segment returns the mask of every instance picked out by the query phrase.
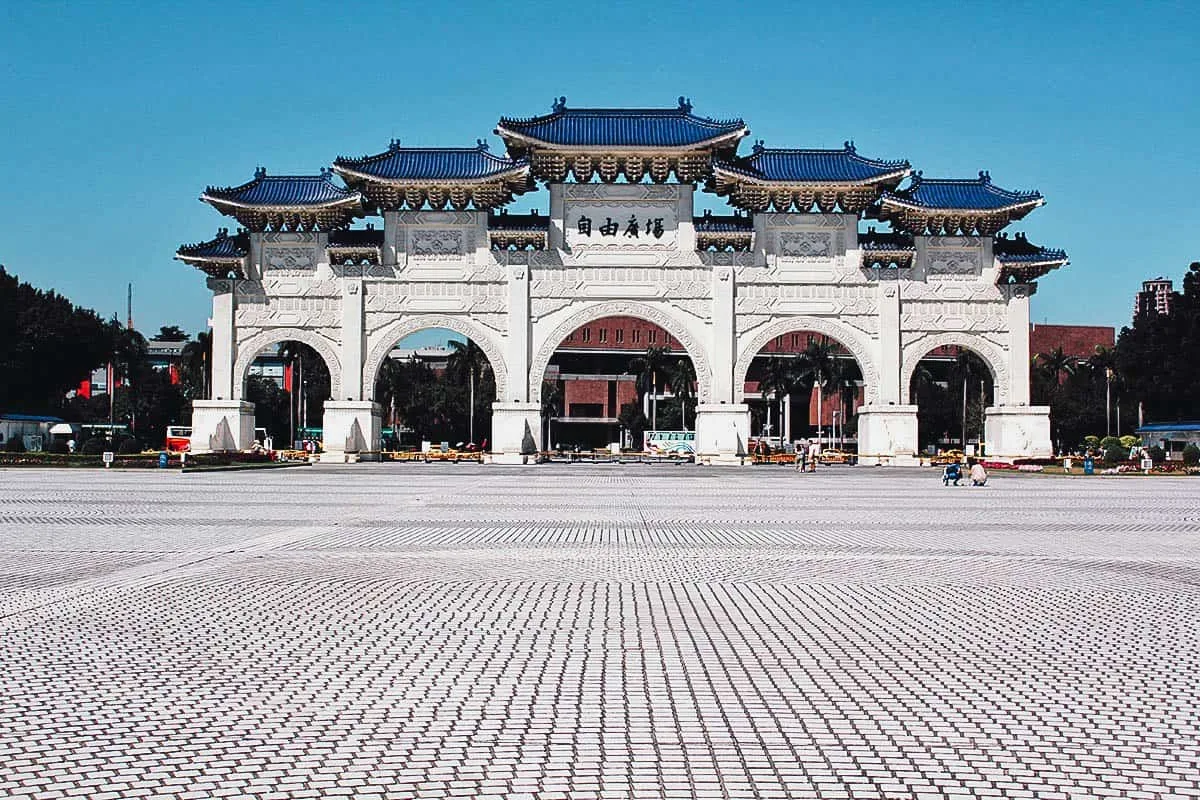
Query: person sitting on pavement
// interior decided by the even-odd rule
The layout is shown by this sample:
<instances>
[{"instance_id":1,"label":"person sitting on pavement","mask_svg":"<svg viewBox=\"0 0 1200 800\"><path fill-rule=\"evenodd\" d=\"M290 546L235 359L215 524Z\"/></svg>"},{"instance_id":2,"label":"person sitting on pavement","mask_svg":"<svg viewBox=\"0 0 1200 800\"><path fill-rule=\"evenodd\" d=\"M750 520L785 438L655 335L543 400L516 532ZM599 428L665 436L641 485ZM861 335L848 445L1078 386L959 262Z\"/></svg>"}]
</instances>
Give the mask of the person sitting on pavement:
<instances>
[{"instance_id":1,"label":"person sitting on pavement","mask_svg":"<svg viewBox=\"0 0 1200 800\"><path fill-rule=\"evenodd\" d=\"M969 475L972 486L985 486L988 478L987 472L980 461L974 461L970 468Z\"/></svg>"},{"instance_id":2,"label":"person sitting on pavement","mask_svg":"<svg viewBox=\"0 0 1200 800\"><path fill-rule=\"evenodd\" d=\"M946 465L943 472L943 485L946 486L952 481L955 486L959 486L961 478L961 468L959 462L955 462Z\"/></svg>"}]
</instances>

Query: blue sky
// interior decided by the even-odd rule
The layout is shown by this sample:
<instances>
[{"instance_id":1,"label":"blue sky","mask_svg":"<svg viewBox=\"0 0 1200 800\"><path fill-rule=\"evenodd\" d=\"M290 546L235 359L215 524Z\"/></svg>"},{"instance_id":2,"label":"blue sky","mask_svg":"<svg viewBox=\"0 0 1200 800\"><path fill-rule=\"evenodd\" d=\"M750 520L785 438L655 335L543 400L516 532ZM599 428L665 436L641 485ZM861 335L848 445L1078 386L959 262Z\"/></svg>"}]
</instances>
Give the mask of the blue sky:
<instances>
[{"instance_id":1,"label":"blue sky","mask_svg":"<svg viewBox=\"0 0 1200 800\"><path fill-rule=\"evenodd\" d=\"M1032 308L1035 322L1126 325L1139 281L1159 274L1178 279L1199 256L1200 3L910 3L880 5L704 2L599 3L153 3L5 3L0 10L0 151L8 186L0 195L0 263L37 286L53 288L105 315L124 314L126 282L134 283L135 321L146 332L175 323L194 333L205 325L211 305L202 274L171 259L178 244L211 238L218 226L237 226L196 199L207 184L241 184L262 163L274 174L313 173L337 156L380 152L394 136L411 145L465 146L491 134L498 117L542 114L560 93L574 106L671 106L685 93L701 115L745 118L755 138L774 146L834 147L851 138L865 156L908 159L928 177L972 177L985 168L1002 188L1039 188L1048 204L1009 229L1069 252L1072 265L1042 280ZM547 205L544 191L521 200L516 209Z\"/></svg>"}]
</instances>

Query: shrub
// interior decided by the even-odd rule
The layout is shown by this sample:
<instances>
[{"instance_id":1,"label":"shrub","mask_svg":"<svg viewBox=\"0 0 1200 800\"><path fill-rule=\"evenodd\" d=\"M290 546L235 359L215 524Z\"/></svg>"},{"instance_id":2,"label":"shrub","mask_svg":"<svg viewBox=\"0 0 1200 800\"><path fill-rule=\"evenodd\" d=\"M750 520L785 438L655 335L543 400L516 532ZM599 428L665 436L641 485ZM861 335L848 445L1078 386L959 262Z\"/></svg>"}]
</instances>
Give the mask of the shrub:
<instances>
[{"instance_id":1,"label":"shrub","mask_svg":"<svg viewBox=\"0 0 1200 800\"><path fill-rule=\"evenodd\" d=\"M103 437L96 436L89 439L83 443L79 450L80 453L86 455L100 455L108 449L108 441Z\"/></svg>"},{"instance_id":2,"label":"shrub","mask_svg":"<svg viewBox=\"0 0 1200 800\"><path fill-rule=\"evenodd\" d=\"M1194 466L1200 463L1200 448L1195 444L1188 444L1184 449L1182 453L1182 461L1189 466Z\"/></svg>"},{"instance_id":3,"label":"shrub","mask_svg":"<svg viewBox=\"0 0 1200 800\"><path fill-rule=\"evenodd\" d=\"M1106 436L1099 442L1100 449L1106 453L1113 448L1118 448L1123 446L1120 439L1115 436ZM1128 450L1128 446L1124 449Z\"/></svg>"},{"instance_id":4,"label":"shrub","mask_svg":"<svg viewBox=\"0 0 1200 800\"><path fill-rule=\"evenodd\" d=\"M66 441L54 441L51 445L47 452L58 454L69 454L69 448Z\"/></svg>"},{"instance_id":5,"label":"shrub","mask_svg":"<svg viewBox=\"0 0 1200 800\"><path fill-rule=\"evenodd\" d=\"M1165 461L1166 453L1160 446L1155 445L1146 449L1147 456L1150 457L1155 464L1160 464Z\"/></svg>"},{"instance_id":6,"label":"shrub","mask_svg":"<svg viewBox=\"0 0 1200 800\"><path fill-rule=\"evenodd\" d=\"M25 453L26 449L24 445L23 437L18 435L11 438L5 443L5 452L14 453Z\"/></svg>"},{"instance_id":7,"label":"shrub","mask_svg":"<svg viewBox=\"0 0 1200 800\"><path fill-rule=\"evenodd\" d=\"M1083 449L1094 451L1100 448L1100 437L1093 435L1084 436L1083 445Z\"/></svg>"},{"instance_id":8,"label":"shrub","mask_svg":"<svg viewBox=\"0 0 1200 800\"><path fill-rule=\"evenodd\" d=\"M137 454L142 452L142 447L136 438L130 437L121 441L117 448L116 453L124 455Z\"/></svg>"},{"instance_id":9,"label":"shrub","mask_svg":"<svg viewBox=\"0 0 1200 800\"><path fill-rule=\"evenodd\" d=\"M1112 466L1127 460L1128 450L1121 447L1119 443L1115 446L1106 448L1103 453L1103 461L1105 465Z\"/></svg>"},{"instance_id":10,"label":"shrub","mask_svg":"<svg viewBox=\"0 0 1200 800\"><path fill-rule=\"evenodd\" d=\"M1138 445L1140 441L1138 437L1131 435L1120 436L1119 443L1128 450Z\"/></svg>"}]
</instances>

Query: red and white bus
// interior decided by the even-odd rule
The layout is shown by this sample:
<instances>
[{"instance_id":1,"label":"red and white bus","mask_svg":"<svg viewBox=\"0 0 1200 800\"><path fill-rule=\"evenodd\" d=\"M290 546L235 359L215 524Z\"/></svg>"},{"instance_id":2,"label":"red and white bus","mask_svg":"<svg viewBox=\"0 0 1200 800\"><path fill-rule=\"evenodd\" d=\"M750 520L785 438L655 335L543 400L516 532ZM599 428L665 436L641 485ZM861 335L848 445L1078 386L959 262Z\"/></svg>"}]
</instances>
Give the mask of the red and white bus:
<instances>
[{"instance_id":1,"label":"red and white bus","mask_svg":"<svg viewBox=\"0 0 1200 800\"><path fill-rule=\"evenodd\" d=\"M168 452L186 452L190 450L190 440L192 433L192 428L189 426L168 426L167 428L165 441Z\"/></svg>"}]
</instances>

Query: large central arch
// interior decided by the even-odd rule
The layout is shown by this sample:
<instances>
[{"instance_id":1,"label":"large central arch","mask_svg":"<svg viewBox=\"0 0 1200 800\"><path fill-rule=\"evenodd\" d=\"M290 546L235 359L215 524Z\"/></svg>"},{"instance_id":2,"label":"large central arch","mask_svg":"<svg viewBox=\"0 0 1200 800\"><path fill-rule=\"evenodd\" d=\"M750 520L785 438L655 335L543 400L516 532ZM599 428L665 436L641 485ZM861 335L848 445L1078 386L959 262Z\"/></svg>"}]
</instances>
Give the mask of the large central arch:
<instances>
[{"instance_id":1,"label":"large central arch","mask_svg":"<svg viewBox=\"0 0 1200 800\"><path fill-rule=\"evenodd\" d=\"M508 369L503 350L491 330L466 318L447 315L430 314L424 315L406 316L379 329L370 335L374 343L368 352L363 369L363 386L365 394L373 395L377 376L384 360L399 341L409 335L423 330L440 328L454 331L475 342L487 357L494 377L498 399L507 399L508 385Z\"/></svg>"},{"instance_id":2,"label":"large central arch","mask_svg":"<svg viewBox=\"0 0 1200 800\"><path fill-rule=\"evenodd\" d=\"M593 302L576 310L551 331L543 342L531 363L529 378L529 396L532 403L540 403L542 382L552 356L566 337L579 327L603 318L615 316L626 316L639 318L658 325L678 341L686 351L695 368L697 380L697 398L700 403L710 402L712 395L712 369L708 353L700 341L684 323L654 305L629 301Z\"/></svg>"},{"instance_id":3,"label":"large central arch","mask_svg":"<svg viewBox=\"0 0 1200 800\"><path fill-rule=\"evenodd\" d=\"M867 405L875 403L878 395L879 369L873 356L872 342L866 334L850 325L833 319L809 316L790 316L775 320L759 329L740 352L734 368L733 385L736 402L745 402L745 380L752 362L762 349L775 337L796 331L810 331L828 336L843 345L856 360L864 377L864 400Z\"/></svg>"},{"instance_id":4,"label":"large central arch","mask_svg":"<svg viewBox=\"0 0 1200 800\"><path fill-rule=\"evenodd\" d=\"M297 341L307 345L314 349L324 362L330 377L330 397L335 399L341 396L341 363L337 353L336 344L330 339L310 330L298 328L274 328L264 330L237 343L237 358L234 369L234 390L239 393L239 397L245 397L245 383L250 366L259 353L269 346L288 341Z\"/></svg>"}]
</instances>

